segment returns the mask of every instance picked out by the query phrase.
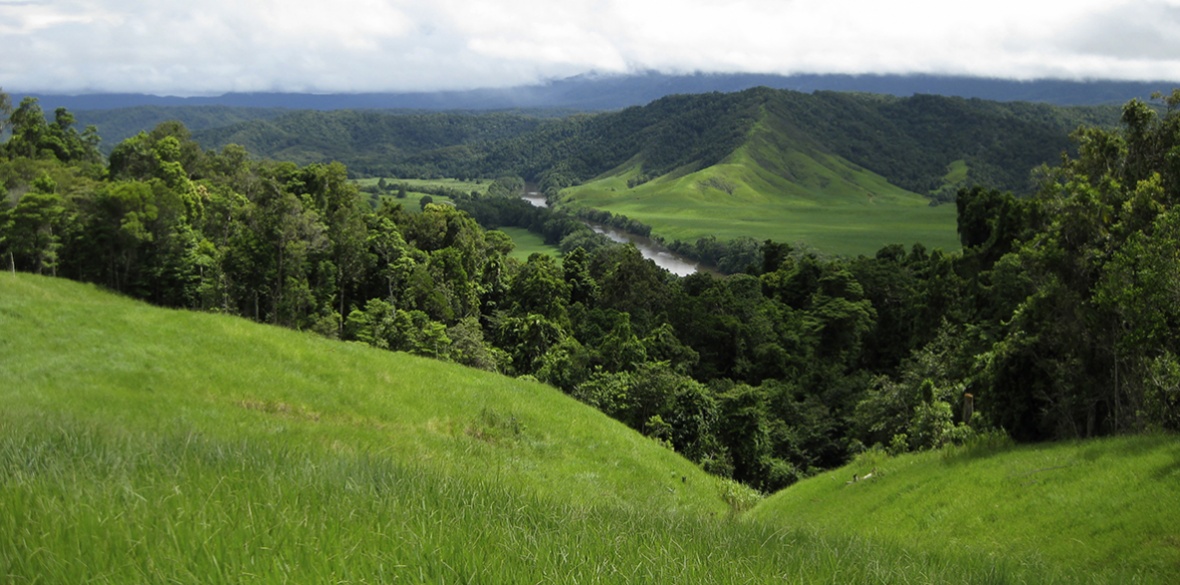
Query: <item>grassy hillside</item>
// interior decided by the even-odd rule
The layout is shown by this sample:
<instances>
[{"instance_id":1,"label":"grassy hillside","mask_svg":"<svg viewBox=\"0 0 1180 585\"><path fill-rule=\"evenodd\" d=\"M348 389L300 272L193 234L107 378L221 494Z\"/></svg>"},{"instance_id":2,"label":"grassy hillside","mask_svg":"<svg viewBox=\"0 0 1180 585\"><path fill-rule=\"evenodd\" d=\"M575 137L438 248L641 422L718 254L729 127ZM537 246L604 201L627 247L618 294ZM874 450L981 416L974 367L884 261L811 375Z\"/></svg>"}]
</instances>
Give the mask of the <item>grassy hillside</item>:
<instances>
[{"instance_id":1,"label":"grassy hillside","mask_svg":"<svg viewBox=\"0 0 1180 585\"><path fill-rule=\"evenodd\" d=\"M954 206L948 205L959 188L978 184L1027 194L1032 188L1029 172L1039 164L1054 163L1071 145L1067 135L1080 124L1111 125L1118 119L1118 108L1060 108L1041 104L1003 103L919 95L908 98L833 92L809 94L760 88L724 96L667 99L617 115L595 119L592 125L612 129L626 119L636 136L627 148L590 143L591 153L613 153L614 167L583 164L591 157L569 157L562 163L571 169L598 169L562 192L566 206L604 209L645 223L666 240L692 241L710 235L725 239L743 236L787 242L804 242L827 253L872 254L885 245L922 243L929 248L958 249ZM932 197L944 205L930 206ZM590 136L610 135L600 130Z\"/></svg>"},{"instance_id":2,"label":"grassy hillside","mask_svg":"<svg viewBox=\"0 0 1180 585\"><path fill-rule=\"evenodd\" d=\"M653 232L667 239L691 242L710 235L725 240L744 236L786 242L804 242L826 252L840 254L871 254L887 244L921 242L931 248L958 249L954 206L931 206L928 198L893 185L883 177L829 152L781 119L764 112L741 147L718 164L688 173L675 172L633 186L643 167L639 158L596 179L562 192L562 205L606 209L652 226Z\"/></svg>"},{"instance_id":3,"label":"grassy hillside","mask_svg":"<svg viewBox=\"0 0 1180 585\"><path fill-rule=\"evenodd\" d=\"M155 309L71 282L7 274L0 281L0 327L3 331L0 399L12 419L47 411L92 424L150 432L198 432L215 440L240 441L282 435L288 441L346 453L378 453L407 462L425 462L438 471L470 475L511 477L512 485L578 505L643 503L644 508L723 513L722 485L676 455L551 388L452 365L214 315Z\"/></svg>"},{"instance_id":4,"label":"grassy hillside","mask_svg":"<svg viewBox=\"0 0 1180 585\"><path fill-rule=\"evenodd\" d=\"M1070 443L1018 446L1003 444L895 457L864 457L850 466L808 479L765 500L750 513L751 520L784 526L808 527L822 534L854 536L878 542L901 543L929 552L979 554L1022 562L1075 566L1085 573L1156 582L1176 582L1180 577L1180 440L1172 436L1136 436ZM854 473L863 477L871 472L870 479L849 483Z\"/></svg>"},{"instance_id":5,"label":"grassy hillside","mask_svg":"<svg viewBox=\"0 0 1180 585\"><path fill-rule=\"evenodd\" d=\"M641 543L626 524L678 525L723 522L734 502L751 500L749 491L708 476L679 456L548 387L451 365L213 315L156 309L73 282L0 273L0 476L0 572L7 582L105 582L376 581L452 582L507 575L531 583L560 568L576 574L617 570L610 559L589 558L619 536L636 551L652 551L670 544ZM563 527L588 521L612 529L596 548L579 549L584 534Z\"/></svg>"},{"instance_id":6,"label":"grassy hillside","mask_svg":"<svg viewBox=\"0 0 1180 585\"><path fill-rule=\"evenodd\" d=\"M445 583L632 582L999 583L1123 582L1123 572L1093 576L1053 557L898 543L872 536L846 535L764 514L750 522L734 521L728 501L753 502L749 494L701 473L682 458L549 388L445 364L333 341L222 316L152 308L78 283L2 272L0 279L0 530L0 573L8 583L179 583L394 582ZM1124 449L1123 455L1161 464L1150 445ZM886 486L904 471L882 463L881 482L856 487ZM1142 491L1167 506L1170 491ZM1175 450L1169 466L1147 471L1175 475Z\"/></svg>"}]
</instances>

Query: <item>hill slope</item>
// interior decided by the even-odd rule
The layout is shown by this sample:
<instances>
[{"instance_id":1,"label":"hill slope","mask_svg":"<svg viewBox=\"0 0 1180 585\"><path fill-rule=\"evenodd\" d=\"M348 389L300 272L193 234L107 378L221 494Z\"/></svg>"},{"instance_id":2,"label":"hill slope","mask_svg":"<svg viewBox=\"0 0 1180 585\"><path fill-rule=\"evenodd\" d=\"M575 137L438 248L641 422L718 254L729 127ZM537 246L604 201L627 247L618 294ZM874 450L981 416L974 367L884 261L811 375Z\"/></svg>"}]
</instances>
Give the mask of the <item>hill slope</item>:
<instances>
[{"instance_id":1,"label":"hill slope","mask_svg":"<svg viewBox=\"0 0 1180 585\"><path fill-rule=\"evenodd\" d=\"M726 486L704 475L676 455L548 388L436 362L396 355L221 316L156 309L76 283L21 274L0 273L0 510L0 573L10 582L178 583L391 582L693 582L1053 583L1124 582L1125 570L1092 575L1058 559L903 545L861 536L832 536L765 513L750 522L731 521L719 492ZM1147 464L1141 469L1175 475L1174 461L1160 468L1157 448L1140 441L1123 454ZM882 464L881 489L903 471ZM1171 573L1139 573L1146 582L1166 582ZM1166 503L1173 491L1141 491Z\"/></svg>"},{"instance_id":2,"label":"hill slope","mask_svg":"<svg viewBox=\"0 0 1180 585\"><path fill-rule=\"evenodd\" d=\"M7 421L46 411L92 424L150 432L200 433L220 440L249 440L281 434L293 442L349 453L381 453L400 461L420 463L436 471L461 475L511 477L513 487L578 505L612 505L721 514L728 509L722 498L723 485L677 455L552 388L458 366L215 315L157 309L72 282L5 273L0 279L0 379L6 380L0 391Z\"/></svg>"},{"instance_id":3,"label":"hill slope","mask_svg":"<svg viewBox=\"0 0 1180 585\"><path fill-rule=\"evenodd\" d=\"M620 124L634 129L631 146L585 145L583 149L557 161L542 175L565 174L559 185L574 185L562 193L563 205L605 209L651 225L654 232L668 240L692 241L709 235L724 238L743 236L789 242L802 241L831 253L870 254L886 244L921 242L930 248L957 249L954 209L931 207L931 201L949 202L958 188L978 184L1025 193L1031 189L1030 170L1037 165L1053 162L1071 146L1067 134L1081 123L1112 124L1117 118L1116 108L1066 108L1029 104L1010 104L930 96L897 97L824 92L809 94L761 88L724 96L679 96L589 122L591 137L607 136ZM608 153L597 166L589 161L592 153Z\"/></svg>"},{"instance_id":4,"label":"hill slope","mask_svg":"<svg viewBox=\"0 0 1180 585\"><path fill-rule=\"evenodd\" d=\"M1174 583L1180 574L1180 440L1171 436L1137 436L1058 444L961 448L892 458L866 457L847 467L810 478L763 501L748 516L753 520L793 527L807 527L825 534L855 535L875 541L901 543L923 550L950 553L970 552L996 557L1075 566L1089 573L1107 572ZM871 472L869 479L851 483L853 474L863 477Z\"/></svg>"},{"instance_id":5,"label":"hill slope","mask_svg":"<svg viewBox=\"0 0 1180 585\"><path fill-rule=\"evenodd\" d=\"M966 160L971 181L1006 189L1027 190L1029 169L1042 163L1055 163L1060 153L1069 147L1068 133L1081 124L1110 126L1118 121L1119 107L1066 107L920 95L904 98L879 95L830 92L805 93L757 88L740 92L668 96L645 105L612 112L552 118L502 113L397 113L373 111L293 112L271 118L240 121L194 134L206 148L218 148L233 141L262 156L305 163L339 160L358 172L371 175L410 168L437 175L496 176L514 173L530 179L553 178L563 186L592 179L630 161L639 161L646 176L657 177L687 167L695 171L719 163L749 140L756 124L775 134L789 133L790 143L803 143L881 175L897 187L924 194L942 187L949 163Z\"/></svg>"},{"instance_id":6,"label":"hill slope","mask_svg":"<svg viewBox=\"0 0 1180 585\"><path fill-rule=\"evenodd\" d=\"M190 131L194 132L262 119L271 119L290 112L276 107L272 109L219 106L170 106L144 105L136 107L101 110L75 110L78 127L95 126L102 140L99 146L101 151L108 155L117 144L143 131L150 131L161 123L173 120L182 122ZM52 111L43 102L42 107Z\"/></svg>"},{"instance_id":7,"label":"hill slope","mask_svg":"<svg viewBox=\"0 0 1180 585\"><path fill-rule=\"evenodd\" d=\"M646 150L618 168L562 192L561 205L606 209L653 226L653 232L668 240L692 242L710 235L724 240L742 236L788 242L803 242L829 253L870 254L886 244L921 242L932 248L953 249L958 247L954 210L949 206L931 206L928 198L896 185L885 177L833 152L831 144L843 144L844 137L829 143L817 137L819 119L798 120L798 114L810 106L785 100L811 101L812 97L778 92L748 92L747 123L740 136L732 137L729 153L715 163L705 158L676 160L680 167L664 173L669 165L652 166Z\"/></svg>"}]
</instances>

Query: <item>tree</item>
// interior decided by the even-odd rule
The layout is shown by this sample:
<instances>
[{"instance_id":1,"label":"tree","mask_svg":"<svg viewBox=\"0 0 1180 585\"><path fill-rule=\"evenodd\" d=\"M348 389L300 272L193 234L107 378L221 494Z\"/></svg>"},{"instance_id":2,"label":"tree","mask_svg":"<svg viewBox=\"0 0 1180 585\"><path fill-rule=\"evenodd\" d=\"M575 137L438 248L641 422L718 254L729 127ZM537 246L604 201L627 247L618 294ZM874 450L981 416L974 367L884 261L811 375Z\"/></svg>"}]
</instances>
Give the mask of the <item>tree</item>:
<instances>
[{"instance_id":1,"label":"tree","mask_svg":"<svg viewBox=\"0 0 1180 585\"><path fill-rule=\"evenodd\" d=\"M43 112L36 98L26 96L12 113L9 119L12 134L7 145L7 150L10 157L39 158L43 139L48 131Z\"/></svg>"},{"instance_id":2,"label":"tree","mask_svg":"<svg viewBox=\"0 0 1180 585\"><path fill-rule=\"evenodd\" d=\"M446 336L452 340L450 351L450 358L456 362L474 368L490 371L498 371L499 367L497 352L486 343L478 318L474 317L466 317L446 329Z\"/></svg>"},{"instance_id":3,"label":"tree","mask_svg":"<svg viewBox=\"0 0 1180 585\"><path fill-rule=\"evenodd\" d=\"M876 319L876 311L865 297L863 287L844 266L828 265L817 283L818 287L810 302L809 316L812 321L812 328L818 339L816 356L826 361L841 364L850 364L859 352L861 342L872 328Z\"/></svg>"},{"instance_id":4,"label":"tree","mask_svg":"<svg viewBox=\"0 0 1180 585\"><path fill-rule=\"evenodd\" d=\"M767 472L773 461L773 448L770 431L771 424L766 394L760 389L746 385L737 385L720 395L718 401L722 421L719 434L732 458L734 478L763 489L773 489L780 486L767 485Z\"/></svg>"},{"instance_id":5,"label":"tree","mask_svg":"<svg viewBox=\"0 0 1180 585\"><path fill-rule=\"evenodd\" d=\"M58 262L58 252L61 247L61 224L65 211L64 202L56 192L57 184L45 174L32 184L32 189L21 197L14 208L10 211L6 222L0 221L5 236L3 242L15 264L20 265L39 274L48 271L55 275Z\"/></svg>"},{"instance_id":6,"label":"tree","mask_svg":"<svg viewBox=\"0 0 1180 585\"><path fill-rule=\"evenodd\" d=\"M578 247L563 255L562 262L563 278L570 288L570 303L580 303L588 307L593 306L599 293L598 284L590 273L590 264L588 255L585 249Z\"/></svg>"},{"instance_id":7,"label":"tree","mask_svg":"<svg viewBox=\"0 0 1180 585\"><path fill-rule=\"evenodd\" d=\"M11 97L0 88L0 136L4 135L7 130L11 120L9 118L12 113Z\"/></svg>"},{"instance_id":8,"label":"tree","mask_svg":"<svg viewBox=\"0 0 1180 585\"><path fill-rule=\"evenodd\" d=\"M531 313L522 317L507 316L500 319L496 333L497 345L507 351L511 357L511 375L521 375L537 371L540 365L539 360L564 339L565 334L561 326L539 314Z\"/></svg>"},{"instance_id":9,"label":"tree","mask_svg":"<svg viewBox=\"0 0 1180 585\"><path fill-rule=\"evenodd\" d=\"M619 313L614 327L602 340L599 351L603 367L611 371L633 370L646 361L648 357L645 347L632 330L629 315L625 313Z\"/></svg>"},{"instance_id":10,"label":"tree","mask_svg":"<svg viewBox=\"0 0 1180 585\"><path fill-rule=\"evenodd\" d=\"M89 251L96 256L95 261L88 263L100 272L99 281L116 290L123 291L138 278L143 247L154 239L149 225L156 220L159 212L155 199L155 195L149 184L141 182L120 182L108 183L94 196L84 229L88 240L92 243Z\"/></svg>"},{"instance_id":11,"label":"tree","mask_svg":"<svg viewBox=\"0 0 1180 585\"><path fill-rule=\"evenodd\" d=\"M1132 427L1139 429L1156 427L1176 430L1180 417L1180 403L1170 382L1165 382L1180 348L1180 278L1180 213L1174 208L1160 214L1145 231L1135 231L1106 264L1094 298L1097 308L1107 315L1114 331L1111 348L1113 364L1118 370L1112 381L1126 405L1126 415Z\"/></svg>"},{"instance_id":12,"label":"tree","mask_svg":"<svg viewBox=\"0 0 1180 585\"><path fill-rule=\"evenodd\" d=\"M642 253L632 244L599 249L591 263L591 274L599 284L599 302L602 306L629 313L637 331L644 335L651 327L655 316L666 303L669 296L667 273L652 261L643 258Z\"/></svg>"},{"instance_id":13,"label":"tree","mask_svg":"<svg viewBox=\"0 0 1180 585\"><path fill-rule=\"evenodd\" d=\"M141 132L137 135L127 139L115 146L110 155L108 161L109 174L113 179L122 180L138 179L142 180L155 176L160 163L159 156L150 137L145 132Z\"/></svg>"},{"instance_id":14,"label":"tree","mask_svg":"<svg viewBox=\"0 0 1180 585\"><path fill-rule=\"evenodd\" d=\"M380 299L371 299L366 302L364 309L354 309L350 312L345 320L341 338L348 340L357 340L381 349L390 349L397 341L397 333L395 321L395 309L391 304Z\"/></svg>"},{"instance_id":15,"label":"tree","mask_svg":"<svg viewBox=\"0 0 1180 585\"><path fill-rule=\"evenodd\" d=\"M1042 186L1032 202L1035 211L1024 218L1032 233L996 264L991 278L1006 288L1004 296L992 295L1013 309L996 313L995 342L981 356L982 371L976 376L978 396L989 404L992 421L1022 439L1088 436L1158 424L1143 415L1158 385L1152 369L1177 347L1176 284L1176 221L1169 218L1180 199L1180 175L1172 159L1180 141L1180 115L1173 109L1180 101L1180 92L1166 100L1169 109L1163 118L1137 99L1124 106L1121 131L1087 129L1074 134L1080 142L1077 158L1066 158L1058 168L1041 170Z\"/></svg>"},{"instance_id":16,"label":"tree","mask_svg":"<svg viewBox=\"0 0 1180 585\"><path fill-rule=\"evenodd\" d=\"M508 299L513 303L513 313L518 315L535 314L540 315L553 322L568 328L568 310L570 291L570 285L564 281L562 269L553 257L547 254L536 253L531 255L512 281Z\"/></svg>"},{"instance_id":17,"label":"tree","mask_svg":"<svg viewBox=\"0 0 1180 585\"><path fill-rule=\"evenodd\" d=\"M346 168L338 162L327 165L310 165L301 170L297 182L299 194L309 197L318 214L325 220L326 235L335 272L337 308L339 315L344 315L350 291L362 278L369 262L367 253L368 233L363 214L363 202L359 190L348 180ZM338 324L339 331L343 333L343 321Z\"/></svg>"}]
</instances>

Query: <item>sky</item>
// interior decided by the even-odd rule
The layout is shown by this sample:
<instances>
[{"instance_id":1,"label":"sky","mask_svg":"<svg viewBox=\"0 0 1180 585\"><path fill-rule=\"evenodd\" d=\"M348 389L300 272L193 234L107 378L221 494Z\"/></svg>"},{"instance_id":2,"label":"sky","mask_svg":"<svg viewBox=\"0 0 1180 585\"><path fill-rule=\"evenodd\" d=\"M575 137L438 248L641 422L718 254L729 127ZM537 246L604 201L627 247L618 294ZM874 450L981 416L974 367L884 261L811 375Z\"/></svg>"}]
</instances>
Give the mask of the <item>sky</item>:
<instances>
[{"instance_id":1,"label":"sky","mask_svg":"<svg viewBox=\"0 0 1180 585\"><path fill-rule=\"evenodd\" d=\"M424 91L522 85L583 74L668 73L797 73L966 75L1010 79L1086 79L1180 81L1180 0L1136 1L1102 0L993 0L966 3L943 0L100 0L0 0L0 87L8 92L77 93L127 92L185 96L268 91L328 93Z\"/></svg>"}]
</instances>

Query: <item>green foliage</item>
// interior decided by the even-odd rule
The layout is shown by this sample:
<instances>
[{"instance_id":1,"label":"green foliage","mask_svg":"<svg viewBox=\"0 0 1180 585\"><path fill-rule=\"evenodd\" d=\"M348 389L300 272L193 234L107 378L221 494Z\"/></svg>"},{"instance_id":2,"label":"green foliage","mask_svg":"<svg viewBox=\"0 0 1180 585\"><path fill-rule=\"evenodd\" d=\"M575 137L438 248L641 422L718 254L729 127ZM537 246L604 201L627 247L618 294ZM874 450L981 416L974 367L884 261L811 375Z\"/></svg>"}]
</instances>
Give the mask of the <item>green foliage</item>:
<instances>
[{"instance_id":1,"label":"green foliage","mask_svg":"<svg viewBox=\"0 0 1180 585\"><path fill-rule=\"evenodd\" d=\"M10 123L10 117L12 113L12 108L11 97L0 88L0 136L4 135L7 131Z\"/></svg>"},{"instance_id":2,"label":"green foliage","mask_svg":"<svg viewBox=\"0 0 1180 585\"><path fill-rule=\"evenodd\" d=\"M542 254L533 254L527 261L513 279L509 295L512 300L514 311L521 314L535 314L568 328L568 308L570 292L570 285L564 280L561 266L553 256Z\"/></svg>"},{"instance_id":3,"label":"green foliage","mask_svg":"<svg viewBox=\"0 0 1180 585\"><path fill-rule=\"evenodd\" d=\"M500 177L491 183L487 190L487 195L493 197L517 197L525 190L525 183L523 179L519 177Z\"/></svg>"},{"instance_id":4,"label":"green foliage","mask_svg":"<svg viewBox=\"0 0 1180 585\"><path fill-rule=\"evenodd\" d=\"M1122 132L1084 131L1076 134L1081 143L1078 159L1067 159L1058 169L1044 170L1045 182L1033 203L1040 212L1023 216L1029 231L1009 262L1017 264L1027 284L999 330L1000 338L984 355L981 382L985 396L996 404L994 421L1021 438L1083 436L1160 425L1173 418L1168 409L1154 411L1159 418L1146 417L1140 406L1153 386L1147 373L1154 358L1176 351L1180 321L1176 313L1175 256L1177 227L1173 205L1178 201L1176 175L1166 160L1177 141L1178 114L1169 109L1162 119L1142 102L1133 101L1125 107Z\"/></svg>"},{"instance_id":5,"label":"green foliage","mask_svg":"<svg viewBox=\"0 0 1180 585\"><path fill-rule=\"evenodd\" d=\"M154 128L165 122L177 122L196 132L256 120L266 120L290 113L289 109L218 106L185 105L181 106L140 106L127 108L97 109L76 112L77 117L86 124L95 127L97 133L104 138L103 154L109 155L113 147L147 129Z\"/></svg>"},{"instance_id":6,"label":"green foliage","mask_svg":"<svg viewBox=\"0 0 1180 585\"><path fill-rule=\"evenodd\" d=\"M64 201L57 193L57 184L47 175L43 174L34 181L31 190L22 195L5 219L0 215L0 227L5 235L2 242L8 249L12 262L20 261L22 265L30 266L33 271L39 274L56 272L63 228L65 210Z\"/></svg>"},{"instance_id":7,"label":"green foliage","mask_svg":"<svg viewBox=\"0 0 1180 585\"><path fill-rule=\"evenodd\" d=\"M510 140L546 125L546 120L521 114L489 113L484 114L357 111L296 111L207 129L197 133L198 140L207 147L218 148L231 143L240 144L258 155L278 160L290 160L300 164L335 161L343 162L355 173L365 176L391 176L420 178L498 176L515 170L509 165L493 165L483 162L485 151L498 142Z\"/></svg>"},{"instance_id":8,"label":"green foliage","mask_svg":"<svg viewBox=\"0 0 1180 585\"><path fill-rule=\"evenodd\" d=\"M74 126L76 119L66 108L57 108L53 123L47 123L43 112L36 98L26 96L14 110L8 95L0 91L0 115L6 120L0 126L0 135L5 134L5 130L11 130L11 135L1 151L11 158L54 158L62 162L94 163L99 160L97 129L88 126L80 135Z\"/></svg>"}]
</instances>

